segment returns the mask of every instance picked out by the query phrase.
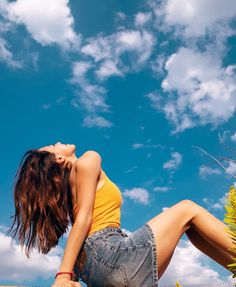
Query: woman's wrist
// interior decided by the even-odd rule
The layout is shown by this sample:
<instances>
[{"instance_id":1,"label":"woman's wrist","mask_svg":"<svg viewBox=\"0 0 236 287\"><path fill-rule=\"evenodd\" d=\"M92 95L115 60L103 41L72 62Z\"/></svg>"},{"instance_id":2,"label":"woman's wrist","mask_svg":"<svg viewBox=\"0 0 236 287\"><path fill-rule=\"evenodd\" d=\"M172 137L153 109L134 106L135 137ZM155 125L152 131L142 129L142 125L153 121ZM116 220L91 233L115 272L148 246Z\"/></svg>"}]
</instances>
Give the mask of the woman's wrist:
<instances>
[{"instance_id":1,"label":"woman's wrist","mask_svg":"<svg viewBox=\"0 0 236 287\"><path fill-rule=\"evenodd\" d=\"M58 275L56 278L56 280L59 279L67 279L71 280L71 276L68 274L60 274L62 275Z\"/></svg>"},{"instance_id":2,"label":"woman's wrist","mask_svg":"<svg viewBox=\"0 0 236 287\"><path fill-rule=\"evenodd\" d=\"M67 279L72 280L73 274L73 272L59 272L55 275L55 279Z\"/></svg>"}]
</instances>

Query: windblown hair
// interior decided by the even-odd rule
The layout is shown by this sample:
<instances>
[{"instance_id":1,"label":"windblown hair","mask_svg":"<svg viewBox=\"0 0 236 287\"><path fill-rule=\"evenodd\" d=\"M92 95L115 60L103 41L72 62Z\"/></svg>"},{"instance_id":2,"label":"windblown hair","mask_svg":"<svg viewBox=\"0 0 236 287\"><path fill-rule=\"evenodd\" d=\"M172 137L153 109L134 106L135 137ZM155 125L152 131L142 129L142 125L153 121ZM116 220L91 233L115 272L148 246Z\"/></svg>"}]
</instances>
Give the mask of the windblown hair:
<instances>
[{"instance_id":1,"label":"windblown hair","mask_svg":"<svg viewBox=\"0 0 236 287\"><path fill-rule=\"evenodd\" d=\"M21 161L17 172L15 176L14 193L15 214L11 216L14 220L7 234L13 231L13 237L16 237L17 233L22 248L25 244L26 249L25 253L28 259L32 248L37 247L39 252L47 254L51 248L57 245L60 237L66 232L69 224L73 222L73 213L71 193L69 182L69 177L71 165L64 167L60 166L55 160L55 154L45 151L39 151L33 148L25 153Z\"/></svg>"}]
</instances>

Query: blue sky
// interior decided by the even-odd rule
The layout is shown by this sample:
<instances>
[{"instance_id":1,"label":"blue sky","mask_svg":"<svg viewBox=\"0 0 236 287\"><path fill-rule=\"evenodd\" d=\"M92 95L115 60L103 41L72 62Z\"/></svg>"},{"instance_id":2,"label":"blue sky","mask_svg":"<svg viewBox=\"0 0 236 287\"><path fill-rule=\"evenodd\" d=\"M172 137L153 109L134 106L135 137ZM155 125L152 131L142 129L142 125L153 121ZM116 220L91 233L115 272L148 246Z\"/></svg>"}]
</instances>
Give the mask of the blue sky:
<instances>
[{"instance_id":1,"label":"blue sky","mask_svg":"<svg viewBox=\"0 0 236 287\"><path fill-rule=\"evenodd\" d=\"M10 248L10 238L4 234L11 221L10 217L14 212L12 188L15 174L20 160L26 150L39 147L59 141L76 144L78 157L89 148L98 151L102 157L102 165L107 174L121 189L123 200L121 219L121 227L128 232L133 232L151 218L182 199L190 199L205 207L218 218L223 220L225 195L234 179L195 146L199 146L217 157L221 156L234 158L236 139L235 119L236 101L236 54L235 21L236 1L205 0L121 1L104 1L30 0L4 1L0 2L0 74L1 96L0 131L2 140L0 174L0 235L1 239L0 256L0 284L51 284L60 264L66 237L61 238L59 245L46 256L35 252L30 262L26 259L17 242ZM183 236L168 268L159 283L168 284L176 281L197 283L229 281L231 274L200 252L187 241L187 237ZM236 174L236 163L225 160L224 165L228 173Z\"/></svg>"}]
</instances>

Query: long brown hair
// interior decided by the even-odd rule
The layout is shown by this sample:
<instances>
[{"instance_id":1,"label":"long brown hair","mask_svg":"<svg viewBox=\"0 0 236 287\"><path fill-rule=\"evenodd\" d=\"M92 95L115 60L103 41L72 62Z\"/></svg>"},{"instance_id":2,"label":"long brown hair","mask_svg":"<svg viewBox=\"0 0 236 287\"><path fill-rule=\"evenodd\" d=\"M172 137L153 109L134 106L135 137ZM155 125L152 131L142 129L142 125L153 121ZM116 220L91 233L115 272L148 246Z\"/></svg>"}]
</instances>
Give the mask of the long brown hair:
<instances>
[{"instance_id":1,"label":"long brown hair","mask_svg":"<svg viewBox=\"0 0 236 287\"><path fill-rule=\"evenodd\" d=\"M26 255L29 259L30 252L32 248L37 247L39 252L47 254L51 248L57 245L60 237L66 232L69 224L73 222L73 213L71 193L69 182L69 177L71 165L64 167L55 162L55 154L45 151L39 151L36 149L31 149L25 153L21 161L17 172L15 176L14 193L15 214L11 216L14 220L8 232L8 235L12 230L16 226L13 232L13 238L19 233L18 238L22 248L26 244Z\"/></svg>"}]
</instances>

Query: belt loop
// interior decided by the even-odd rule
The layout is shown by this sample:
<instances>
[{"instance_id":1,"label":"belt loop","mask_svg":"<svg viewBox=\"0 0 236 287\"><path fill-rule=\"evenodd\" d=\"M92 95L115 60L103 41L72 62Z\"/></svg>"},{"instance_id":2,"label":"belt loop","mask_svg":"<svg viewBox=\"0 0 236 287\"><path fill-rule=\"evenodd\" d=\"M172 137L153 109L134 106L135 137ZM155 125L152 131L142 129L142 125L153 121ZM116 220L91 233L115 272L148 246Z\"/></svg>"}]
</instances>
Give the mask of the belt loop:
<instances>
[{"instance_id":1,"label":"belt loop","mask_svg":"<svg viewBox=\"0 0 236 287\"><path fill-rule=\"evenodd\" d=\"M93 248L94 244L91 238L88 237L85 241L85 243L91 250Z\"/></svg>"}]
</instances>

